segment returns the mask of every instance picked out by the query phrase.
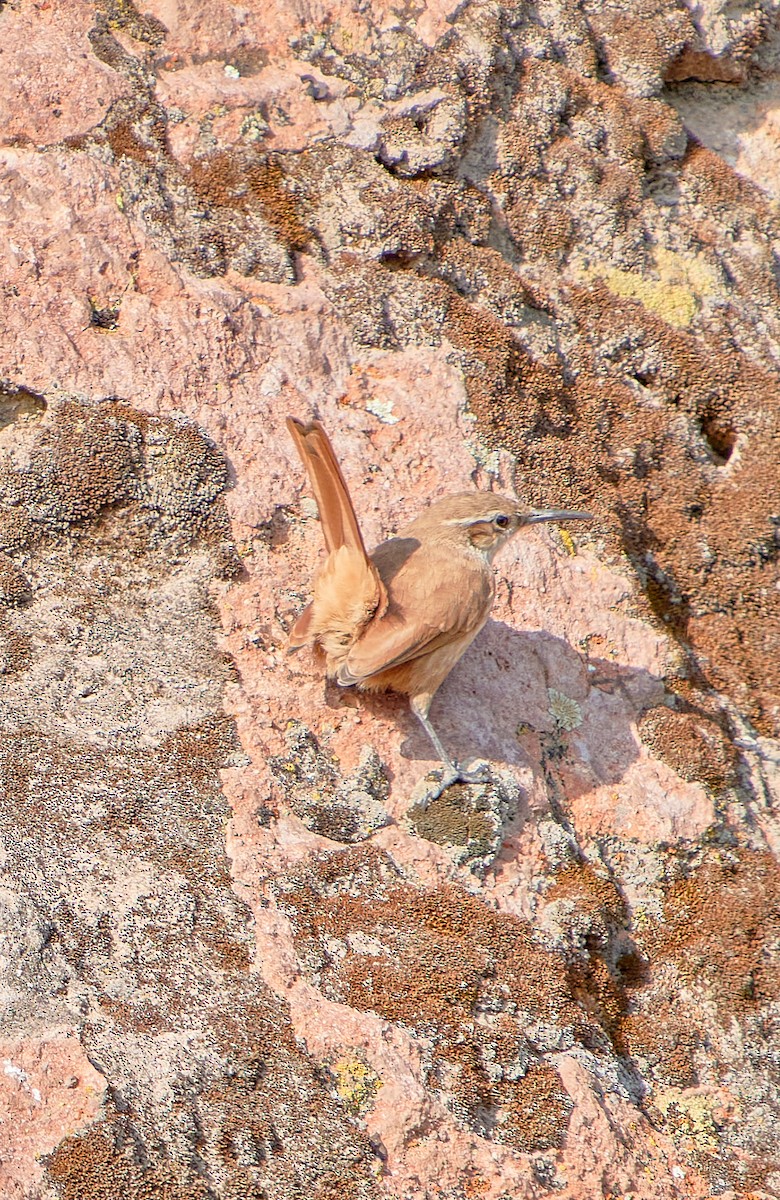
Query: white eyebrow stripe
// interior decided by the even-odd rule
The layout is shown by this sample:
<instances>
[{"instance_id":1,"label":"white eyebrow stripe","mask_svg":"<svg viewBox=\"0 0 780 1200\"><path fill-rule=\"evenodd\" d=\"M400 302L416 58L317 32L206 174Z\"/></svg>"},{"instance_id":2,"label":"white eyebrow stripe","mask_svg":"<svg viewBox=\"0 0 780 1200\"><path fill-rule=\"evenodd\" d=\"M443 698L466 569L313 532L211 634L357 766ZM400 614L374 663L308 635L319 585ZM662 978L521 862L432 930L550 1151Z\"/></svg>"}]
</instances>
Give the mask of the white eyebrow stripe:
<instances>
[{"instance_id":1,"label":"white eyebrow stripe","mask_svg":"<svg viewBox=\"0 0 780 1200\"><path fill-rule=\"evenodd\" d=\"M496 516L501 515L501 510L496 510L495 513L477 517L457 518L446 519L442 524L452 526L469 526L474 524L478 524L490 523L494 520Z\"/></svg>"}]
</instances>

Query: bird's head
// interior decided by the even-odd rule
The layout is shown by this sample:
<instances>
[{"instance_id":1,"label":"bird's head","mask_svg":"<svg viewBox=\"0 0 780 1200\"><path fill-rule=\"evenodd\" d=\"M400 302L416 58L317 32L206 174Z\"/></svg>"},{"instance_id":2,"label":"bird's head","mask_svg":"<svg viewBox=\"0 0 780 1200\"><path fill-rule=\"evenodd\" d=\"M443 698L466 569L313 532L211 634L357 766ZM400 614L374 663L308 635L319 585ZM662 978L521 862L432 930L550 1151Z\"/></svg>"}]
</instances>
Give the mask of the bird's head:
<instances>
[{"instance_id":1,"label":"bird's head","mask_svg":"<svg viewBox=\"0 0 780 1200\"><path fill-rule=\"evenodd\" d=\"M589 520L593 515L587 512L556 509L534 509L508 497L486 492L471 492L448 496L432 505L426 512L426 522L434 521L458 542L466 541L491 559L498 549L519 530L533 524L548 521Z\"/></svg>"}]
</instances>

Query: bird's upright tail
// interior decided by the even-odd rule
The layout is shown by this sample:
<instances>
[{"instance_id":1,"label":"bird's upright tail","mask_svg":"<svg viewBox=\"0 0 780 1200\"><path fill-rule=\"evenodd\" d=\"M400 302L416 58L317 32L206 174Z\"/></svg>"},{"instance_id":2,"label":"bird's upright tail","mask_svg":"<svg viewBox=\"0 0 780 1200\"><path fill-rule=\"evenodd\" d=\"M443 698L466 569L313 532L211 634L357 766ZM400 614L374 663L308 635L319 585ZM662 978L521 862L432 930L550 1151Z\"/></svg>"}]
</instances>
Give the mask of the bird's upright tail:
<instances>
[{"instance_id":1,"label":"bird's upright tail","mask_svg":"<svg viewBox=\"0 0 780 1200\"><path fill-rule=\"evenodd\" d=\"M318 506L326 548L330 553L345 545L360 552L364 558L368 560L360 529L347 487L330 441L321 423L315 420L307 424L288 416L287 425L308 475Z\"/></svg>"},{"instance_id":2,"label":"bird's upright tail","mask_svg":"<svg viewBox=\"0 0 780 1200\"><path fill-rule=\"evenodd\" d=\"M345 654L368 620L387 605L387 594L376 568L368 556L348 489L329 439L321 423L315 420L307 424L288 416L287 425L307 473L317 502L328 558L315 583L314 599L297 620L290 634L289 645L294 648L311 641L319 641L333 663Z\"/></svg>"}]
</instances>

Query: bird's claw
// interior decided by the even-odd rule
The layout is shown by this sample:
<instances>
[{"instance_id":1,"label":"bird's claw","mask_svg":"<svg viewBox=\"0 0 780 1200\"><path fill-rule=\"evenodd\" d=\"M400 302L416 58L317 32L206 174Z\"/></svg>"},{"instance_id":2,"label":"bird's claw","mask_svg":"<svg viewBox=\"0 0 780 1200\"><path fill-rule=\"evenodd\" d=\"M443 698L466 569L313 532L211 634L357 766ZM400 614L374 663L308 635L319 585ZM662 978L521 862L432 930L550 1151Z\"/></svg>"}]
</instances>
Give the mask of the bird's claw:
<instances>
[{"instance_id":1,"label":"bird's claw","mask_svg":"<svg viewBox=\"0 0 780 1200\"><path fill-rule=\"evenodd\" d=\"M489 781L491 776L489 763L483 762L471 770L467 770L455 763L443 769L440 780L433 785L419 803L419 807L424 810L432 801L437 799L451 786L458 783L462 783L470 785L483 784Z\"/></svg>"},{"instance_id":2,"label":"bird's claw","mask_svg":"<svg viewBox=\"0 0 780 1200\"><path fill-rule=\"evenodd\" d=\"M492 776L488 762L480 762L471 770L466 770L461 767L457 767L455 782L457 781L468 784L480 784L488 782Z\"/></svg>"}]
</instances>

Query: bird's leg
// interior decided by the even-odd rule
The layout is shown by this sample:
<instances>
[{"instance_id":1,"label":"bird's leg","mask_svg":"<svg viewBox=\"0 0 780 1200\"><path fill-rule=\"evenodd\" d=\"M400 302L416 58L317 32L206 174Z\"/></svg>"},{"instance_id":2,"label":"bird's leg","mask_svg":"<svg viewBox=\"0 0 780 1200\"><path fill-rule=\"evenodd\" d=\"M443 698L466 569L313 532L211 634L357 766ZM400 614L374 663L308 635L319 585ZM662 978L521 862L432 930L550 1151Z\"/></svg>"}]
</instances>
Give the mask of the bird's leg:
<instances>
[{"instance_id":1,"label":"bird's leg","mask_svg":"<svg viewBox=\"0 0 780 1200\"><path fill-rule=\"evenodd\" d=\"M484 783L489 777L489 769L485 767L469 772L459 765L449 756L428 716L428 709L430 705L430 697L421 698L415 697L410 699L410 707L425 729L444 768L441 781L433 790L428 793L423 804L424 808L432 800L437 798L451 785L458 782L470 784Z\"/></svg>"}]
</instances>

